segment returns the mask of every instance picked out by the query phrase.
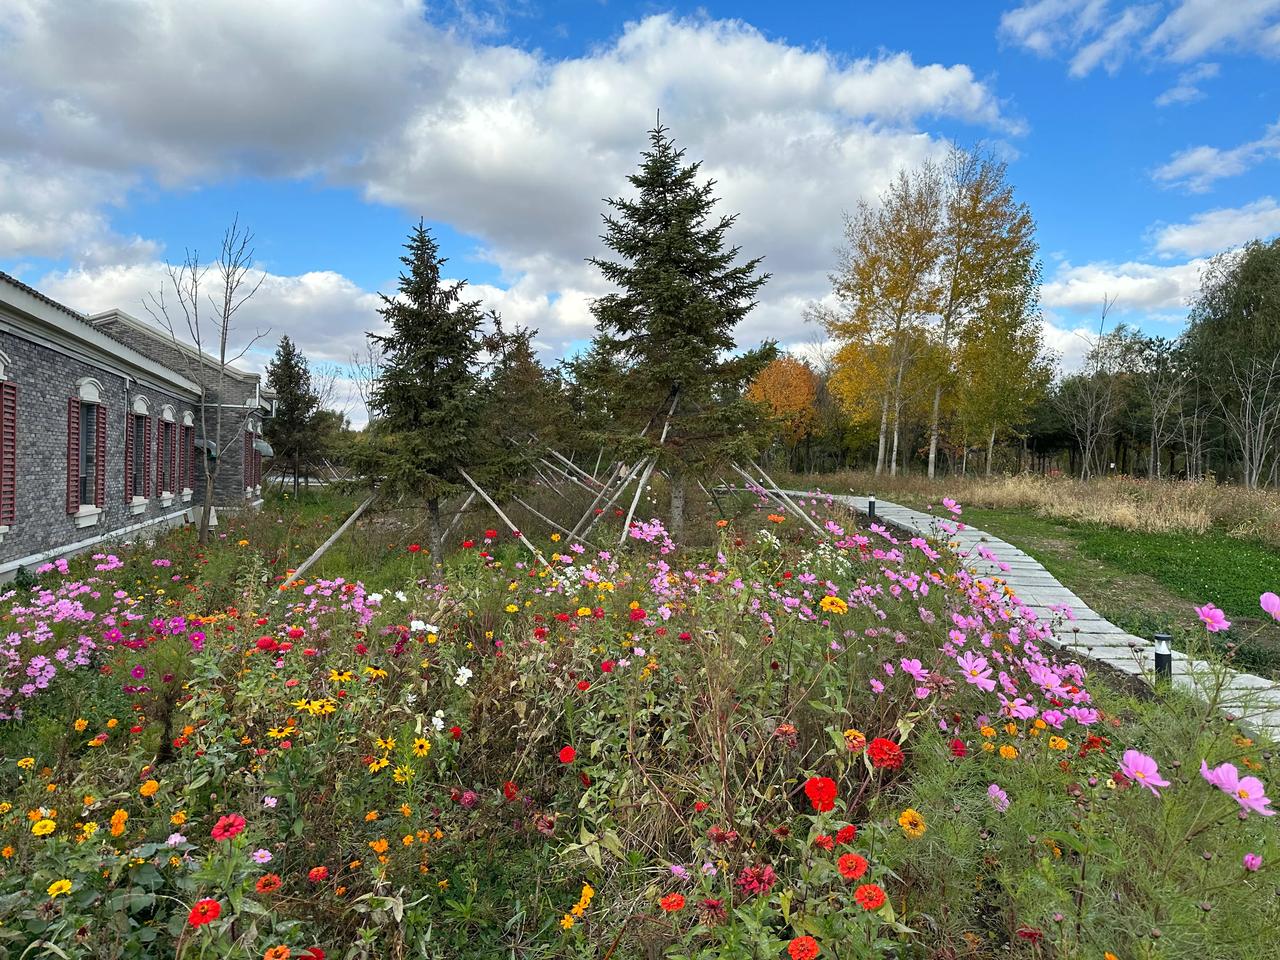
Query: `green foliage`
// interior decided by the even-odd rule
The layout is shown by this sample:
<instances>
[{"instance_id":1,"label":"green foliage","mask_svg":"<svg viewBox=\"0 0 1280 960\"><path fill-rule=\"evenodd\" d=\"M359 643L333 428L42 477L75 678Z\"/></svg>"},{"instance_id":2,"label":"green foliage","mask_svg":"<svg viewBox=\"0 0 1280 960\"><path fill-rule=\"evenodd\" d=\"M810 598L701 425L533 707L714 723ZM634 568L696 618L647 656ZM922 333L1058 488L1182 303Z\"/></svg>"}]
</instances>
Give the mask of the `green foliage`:
<instances>
[{"instance_id":1,"label":"green foliage","mask_svg":"<svg viewBox=\"0 0 1280 960\"><path fill-rule=\"evenodd\" d=\"M264 422L264 431L273 448L276 458L291 465L294 475L294 491L298 489L298 476L302 463L314 455L318 438L317 421L320 399L313 389L311 375L306 358L286 334L281 338L267 371L267 385L276 395L274 415Z\"/></svg>"},{"instance_id":2,"label":"green foliage","mask_svg":"<svg viewBox=\"0 0 1280 960\"><path fill-rule=\"evenodd\" d=\"M683 155L660 125L652 131L638 172L628 178L638 195L608 200L604 240L617 259L591 261L617 290L592 304L598 330L589 355L575 368L579 380L587 380L584 406L606 410L604 423L612 443L634 442L635 435L648 425L647 447L654 450L669 410L676 409L661 460L678 473L701 470L727 456L742 457L756 449L752 430L764 426L758 410L743 399L746 387L777 353L772 343L740 353L733 331L755 305L755 297L769 275L759 273L760 257L738 264L740 248L726 245L735 216L712 217L714 181L699 183L699 163L685 163Z\"/></svg>"}]
</instances>

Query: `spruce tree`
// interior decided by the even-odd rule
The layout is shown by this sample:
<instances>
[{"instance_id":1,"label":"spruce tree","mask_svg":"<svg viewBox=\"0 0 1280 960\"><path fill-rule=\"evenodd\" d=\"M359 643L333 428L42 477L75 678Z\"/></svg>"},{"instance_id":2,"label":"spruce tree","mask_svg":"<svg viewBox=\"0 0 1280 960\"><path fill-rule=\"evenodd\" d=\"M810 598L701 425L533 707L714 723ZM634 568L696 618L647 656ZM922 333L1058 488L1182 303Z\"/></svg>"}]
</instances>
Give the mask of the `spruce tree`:
<instances>
[{"instance_id":1,"label":"spruce tree","mask_svg":"<svg viewBox=\"0 0 1280 960\"><path fill-rule=\"evenodd\" d=\"M756 304L756 295L769 276L759 272L761 257L738 263L740 248L725 245L736 216L713 216L715 181L699 182L700 163L688 163L660 124L650 132L650 145L630 182L637 192L633 199L608 199L603 240L617 258L590 260L619 291L598 299L591 307L598 326L591 353L610 362L596 365L609 379L612 442L635 455L656 454L671 483L671 531L678 540L683 528L684 484L688 475L704 472L725 459L752 455L757 448L760 412L744 398L746 387L777 353L773 342L738 354L734 330ZM665 444L658 446L663 424L674 403L675 412ZM644 426L649 426L642 444L633 439Z\"/></svg>"},{"instance_id":2,"label":"spruce tree","mask_svg":"<svg viewBox=\"0 0 1280 960\"><path fill-rule=\"evenodd\" d=\"M307 360L288 336L283 335L268 366L267 385L276 395L275 413L264 424L265 435L273 447L275 459L291 464L293 476L293 489L296 496L303 462L311 458L315 441L315 421L319 405L319 398L314 391Z\"/></svg>"},{"instance_id":3,"label":"spruce tree","mask_svg":"<svg viewBox=\"0 0 1280 960\"><path fill-rule=\"evenodd\" d=\"M438 244L421 221L408 236L397 297L380 294L383 306L378 310L390 329L385 333L368 333L370 341L384 353L380 376L371 390L369 440L372 472L381 478L383 494L412 496L426 501L432 561L440 567L443 557L443 530L440 517L441 500L458 490L461 477L457 469L477 460L476 445L482 442L484 399L481 356L484 344L480 303L462 299L466 281L442 282Z\"/></svg>"}]
</instances>

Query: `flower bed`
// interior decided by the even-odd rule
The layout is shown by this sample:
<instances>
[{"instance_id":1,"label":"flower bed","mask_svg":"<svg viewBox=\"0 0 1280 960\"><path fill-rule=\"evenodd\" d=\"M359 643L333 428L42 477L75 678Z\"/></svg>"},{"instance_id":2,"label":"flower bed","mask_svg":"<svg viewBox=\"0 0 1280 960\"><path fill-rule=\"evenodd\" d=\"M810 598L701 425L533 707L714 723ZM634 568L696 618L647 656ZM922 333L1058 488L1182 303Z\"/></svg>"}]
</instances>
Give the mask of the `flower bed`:
<instances>
[{"instance_id":1,"label":"flower bed","mask_svg":"<svg viewBox=\"0 0 1280 960\"><path fill-rule=\"evenodd\" d=\"M636 525L626 549L596 553L553 541L551 570L529 565L517 543L490 530L467 537L444 584L380 582L377 569L273 590L271 551L231 537L219 549L235 555L233 584L211 576L208 556L156 547L48 571L36 592L7 594L6 744L0 802L0 950L14 956L40 941L71 957L572 957L1141 956L1268 956L1257 934L1278 919L1268 875L1279 854L1263 774L1269 757L1206 707L1174 698L1141 705L1091 681L1083 666L1055 659L1045 632L1007 592L976 581L934 545L830 516L821 542L778 514L722 523L717 549L682 555L656 520Z\"/></svg>"}]
</instances>

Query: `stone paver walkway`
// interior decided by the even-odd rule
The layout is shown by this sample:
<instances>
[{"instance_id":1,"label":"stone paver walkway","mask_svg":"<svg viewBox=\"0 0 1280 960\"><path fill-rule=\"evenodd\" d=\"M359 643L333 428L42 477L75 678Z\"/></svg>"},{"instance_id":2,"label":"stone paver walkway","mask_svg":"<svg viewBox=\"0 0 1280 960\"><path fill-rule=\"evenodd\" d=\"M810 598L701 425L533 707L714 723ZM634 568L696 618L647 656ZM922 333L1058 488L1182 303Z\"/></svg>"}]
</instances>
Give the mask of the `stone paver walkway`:
<instances>
[{"instance_id":1,"label":"stone paver walkway","mask_svg":"<svg viewBox=\"0 0 1280 960\"><path fill-rule=\"evenodd\" d=\"M935 516L890 502L876 500L876 520L916 536L948 540L969 570L986 581L1000 579L1037 618L1054 622L1055 644L1067 655L1100 662L1127 675L1154 682L1154 641L1127 633L1099 615L1027 553L993 535L966 525L952 533L942 531ZM1251 674L1221 668L1175 651L1173 655L1173 684L1207 699L1216 684L1223 681L1222 708L1249 726L1280 740L1280 684ZM868 497L834 495L834 499L867 514ZM796 491L787 491L792 496L807 496Z\"/></svg>"}]
</instances>

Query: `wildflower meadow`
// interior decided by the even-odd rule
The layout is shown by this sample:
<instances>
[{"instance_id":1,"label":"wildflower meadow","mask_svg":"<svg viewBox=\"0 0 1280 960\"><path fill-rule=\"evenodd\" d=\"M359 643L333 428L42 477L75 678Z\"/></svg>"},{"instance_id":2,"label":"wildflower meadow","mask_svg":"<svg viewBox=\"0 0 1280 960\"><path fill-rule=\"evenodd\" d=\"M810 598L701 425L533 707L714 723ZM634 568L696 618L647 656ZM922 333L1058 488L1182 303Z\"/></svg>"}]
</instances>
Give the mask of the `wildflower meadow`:
<instances>
[{"instance_id":1,"label":"wildflower meadow","mask_svg":"<svg viewBox=\"0 0 1280 960\"><path fill-rule=\"evenodd\" d=\"M634 523L622 548L597 550L556 534L532 544L494 527L463 531L440 579L419 545L375 532L376 551L344 575L331 570L280 589L291 554L320 540L335 518L316 514L306 529L280 500L201 547L188 532L51 565L3 592L5 733L0 781L0 957L357 958L411 957L632 958L1068 957L1073 958L1273 957L1277 922L1273 752L1209 702L1134 690L1054 653L1050 632L1007 588L972 577L945 540L905 539L814 494L804 504L825 535L745 498L732 513L700 524L706 547L680 548L658 520Z\"/></svg>"}]
</instances>

